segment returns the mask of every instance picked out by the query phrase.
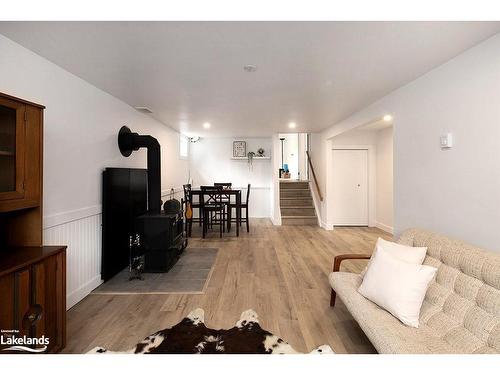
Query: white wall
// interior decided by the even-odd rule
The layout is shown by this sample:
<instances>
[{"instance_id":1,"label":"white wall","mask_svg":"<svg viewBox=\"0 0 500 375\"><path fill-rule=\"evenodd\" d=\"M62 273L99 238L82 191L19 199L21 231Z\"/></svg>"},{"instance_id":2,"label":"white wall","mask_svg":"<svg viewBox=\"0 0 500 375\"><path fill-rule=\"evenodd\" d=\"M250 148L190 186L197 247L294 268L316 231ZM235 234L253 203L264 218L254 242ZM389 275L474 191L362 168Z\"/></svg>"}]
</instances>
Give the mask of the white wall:
<instances>
[{"instance_id":1,"label":"white wall","mask_svg":"<svg viewBox=\"0 0 500 375\"><path fill-rule=\"evenodd\" d=\"M493 37L465 52L407 85L399 89L323 132L320 137L318 154L321 161L321 183L324 188L331 183L327 174L331 161L327 151L331 146L330 138L345 131L380 118L387 113L394 115L394 224L396 235L411 227L422 227L500 252L500 151L500 34ZM449 131L453 133L456 145L450 150L441 150L439 146L439 135ZM321 211L327 221L331 219L331 208L323 203Z\"/></svg>"},{"instance_id":2,"label":"white wall","mask_svg":"<svg viewBox=\"0 0 500 375\"><path fill-rule=\"evenodd\" d=\"M376 135L376 220L376 226L390 233L393 233L393 146L393 128L389 127L378 131Z\"/></svg>"},{"instance_id":3,"label":"white wall","mask_svg":"<svg viewBox=\"0 0 500 375\"><path fill-rule=\"evenodd\" d=\"M300 180L308 180L307 171L307 158L306 153L308 145L307 144L307 133L299 133L298 136L298 166L299 176Z\"/></svg>"},{"instance_id":4,"label":"white wall","mask_svg":"<svg viewBox=\"0 0 500 375\"><path fill-rule=\"evenodd\" d=\"M177 187L187 180L188 162L178 159L178 133L148 116L142 114L126 104L17 44L0 35L0 66L1 88L3 92L45 105L44 130L44 243L68 244L68 308L75 303L100 283L100 255L101 173L105 167L146 167L146 152L142 150L127 158L121 156L117 144L117 135L121 125L127 125L135 132L151 134L159 140L162 148L162 189L167 190L171 187ZM81 236L80 230L93 234ZM83 221L81 226L74 222Z\"/></svg>"},{"instance_id":5,"label":"white wall","mask_svg":"<svg viewBox=\"0 0 500 375\"><path fill-rule=\"evenodd\" d=\"M270 159L262 160L254 159L251 167L247 160L232 160L232 150L233 138L204 138L190 146L191 176L193 180L193 186L206 185L211 185L215 182L231 182L234 187L245 188L249 182L251 186L249 216L254 217L271 217L271 200L270 191L272 183L272 163ZM265 156L271 156L272 138L237 138L247 142L247 152L254 151L261 147L265 150Z\"/></svg>"}]
</instances>

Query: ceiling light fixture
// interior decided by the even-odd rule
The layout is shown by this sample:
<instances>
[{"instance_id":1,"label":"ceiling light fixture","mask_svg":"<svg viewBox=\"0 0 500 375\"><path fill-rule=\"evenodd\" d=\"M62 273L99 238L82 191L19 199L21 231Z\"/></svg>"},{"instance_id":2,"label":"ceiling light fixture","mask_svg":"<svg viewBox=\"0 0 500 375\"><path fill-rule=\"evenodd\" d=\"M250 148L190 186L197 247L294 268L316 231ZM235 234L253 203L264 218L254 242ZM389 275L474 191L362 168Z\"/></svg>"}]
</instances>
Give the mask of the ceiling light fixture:
<instances>
[{"instance_id":1,"label":"ceiling light fixture","mask_svg":"<svg viewBox=\"0 0 500 375\"><path fill-rule=\"evenodd\" d=\"M393 119L394 118L390 115L388 114L383 116L383 120L386 122L391 122Z\"/></svg>"},{"instance_id":2,"label":"ceiling light fixture","mask_svg":"<svg viewBox=\"0 0 500 375\"><path fill-rule=\"evenodd\" d=\"M294 122L290 122L288 125L289 128L292 129L296 128L296 123Z\"/></svg>"},{"instance_id":3,"label":"ceiling light fixture","mask_svg":"<svg viewBox=\"0 0 500 375\"><path fill-rule=\"evenodd\" d=\"M212 126L211 125L209 122L205 122L203 125L203 128L208 129Z\"/></svg>"},{"instance_id":4,"label":"ceiling light fixture","mask_svg":"<svg viewBox=\"0 0 500 375\"><path fill-rule=\"evenodd\" d=\"M257 71L257 67L256 65L248 64L247 65L243 65L245 66L243 67L245 72L249 72L249 73Z\"/></svg>"}]
</instances>

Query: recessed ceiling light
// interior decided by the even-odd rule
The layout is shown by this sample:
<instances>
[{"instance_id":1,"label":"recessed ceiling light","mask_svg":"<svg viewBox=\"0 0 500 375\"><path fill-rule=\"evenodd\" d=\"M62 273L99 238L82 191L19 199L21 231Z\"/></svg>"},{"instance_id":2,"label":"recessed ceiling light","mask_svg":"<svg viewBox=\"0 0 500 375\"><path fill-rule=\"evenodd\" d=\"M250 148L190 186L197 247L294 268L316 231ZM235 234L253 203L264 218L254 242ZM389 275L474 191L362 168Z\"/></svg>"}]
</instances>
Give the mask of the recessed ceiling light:
<instances>
[{"instance_id":1,"label":"recessed ceiling light","mask_svg":"<svg viewBox=\"0 0 500 375\"><path fill-rule=\"evenodd\" d=\"M390 115L388 114L383 116L383 120L386 122L389 122L393 120L393 117Z\"/></svg>"},{"instance_id":2,"label":"recessed ceiling light","mask_svg":"<svg viewBox=\"0 0 500 375\"><path fill-rule=\"evenodd\" d=\"M255 72L257 70L257 66L256 65L248 64L247 65L243 65L245 66L243 67L245 72Z\"/></svg>"},{"instance_id":3,"label":"recessed ceiling light","mask_svg":"<svg viewBox=\"0 0 500 375\"><path fill-rule=\"evenodd\" d=\"M288 127L292 129L296 128L296 123L294 122L290 122L288 125Z\"/></svg>"},{"instance_id":4,"label":"recessed ceiling light","mask_svg":"<svg viewBox=\"0 0 500 375\"><path fill-rule=\"evenodd\" d=\"M209 122L205 122L203 125L203 128L208 129L212 126L211 125Z\"/></svg>"}]
</instances>

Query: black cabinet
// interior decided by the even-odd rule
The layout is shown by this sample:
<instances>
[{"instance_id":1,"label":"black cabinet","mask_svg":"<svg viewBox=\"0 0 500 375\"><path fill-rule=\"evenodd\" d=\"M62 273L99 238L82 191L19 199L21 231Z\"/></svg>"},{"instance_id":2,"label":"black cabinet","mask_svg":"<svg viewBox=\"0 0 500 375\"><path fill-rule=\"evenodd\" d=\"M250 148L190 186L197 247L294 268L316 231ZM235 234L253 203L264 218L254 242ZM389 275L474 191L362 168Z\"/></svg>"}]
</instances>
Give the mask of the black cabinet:
<instances>
[{"instance_id":1,"label":"black cabinet","mask_svg":"<svg viewBox=\"0 0 500 375\"><path fill-rule=\"evenodd\" d=\"M103 237L102 244L102 259L101 276L104 281L106 281L129 265L129 236L137 233L135 225L135 221L137 217L147 212L147 169L113 168L106 168L103 174L103 189L102 232Z\"/></svg>"}]
</instances>

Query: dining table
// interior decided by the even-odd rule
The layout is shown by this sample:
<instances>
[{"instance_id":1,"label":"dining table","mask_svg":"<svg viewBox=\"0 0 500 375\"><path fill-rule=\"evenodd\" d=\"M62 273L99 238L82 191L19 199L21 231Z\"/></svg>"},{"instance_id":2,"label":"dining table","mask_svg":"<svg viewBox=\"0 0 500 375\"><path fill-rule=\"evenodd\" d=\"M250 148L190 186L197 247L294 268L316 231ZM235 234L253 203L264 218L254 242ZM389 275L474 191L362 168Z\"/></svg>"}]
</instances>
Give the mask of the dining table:
<instances>
[{"instance_id":1,"label":"dining table","mask_svg":"<svg viewBox=\"0 0 500 375\"><path fill-rule=\"evenodd\" d=\"M241 206L241 189L226 188L222 189L222 193L227 196L230 201L233 195L235 198L236 206L239 207ZM194 202L193 197L198 196L198 202L200 202L203 197L203 191L199 187L191 189L191 202ZM236 236L239 236L239 229L241 221L241 208L236 208ZM228 220L227 227L229 233L231 229L231 220Z\"/></svg>"}]
</instances>

